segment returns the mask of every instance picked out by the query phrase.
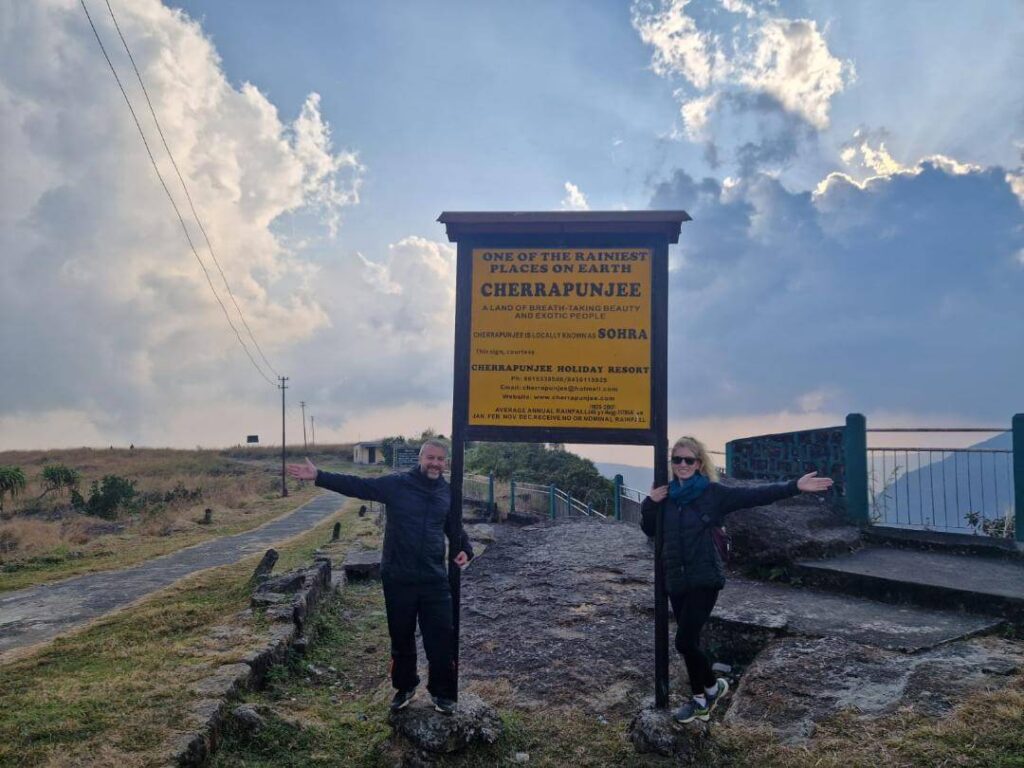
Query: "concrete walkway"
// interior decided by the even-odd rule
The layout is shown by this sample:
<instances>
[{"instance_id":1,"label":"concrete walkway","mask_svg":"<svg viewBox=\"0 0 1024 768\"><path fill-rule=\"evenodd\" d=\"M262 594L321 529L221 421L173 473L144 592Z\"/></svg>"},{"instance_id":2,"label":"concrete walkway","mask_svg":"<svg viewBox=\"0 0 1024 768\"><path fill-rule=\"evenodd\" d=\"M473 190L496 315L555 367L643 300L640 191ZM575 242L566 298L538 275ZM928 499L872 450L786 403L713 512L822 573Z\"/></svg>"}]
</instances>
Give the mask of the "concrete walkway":
<instances>
[{"instance_id":1,"label":"concrete walkway","mask_svg":"<svg viewBox=\"0 0 1024 768\"><path fill-rule=\"evenodd\" d=\"M337 511L347 499L343 496L330 493L321 495L287 515L250 531L209 541L120 570L88 574L59 582L0 594L0 654L12 649L40 643L170 585L188 575L204 569L233 563L264 550L276 543L307 531Z\"/></svg>"},{"instance_id":2,"label":"concrete walkway","mask_svg":"<svg viewBox=\"0 0 1024 768\"><path fill-rule=\"evenodd\" d=\"M713 618L721 621L774 630L781 634L811 637L837 637L861 644L909 652L915 652L955 640L990 631L1002 624L1000 619L912 606L881 603L866 598L756 581L731 575L714 609Z\"/></svg>"},{"instance_id":3,"label":"concrete walkway","mask_svg":"<svg viewBox=\"0 0 1024 768\"><path fill-rule=\"evenodd\" d=\"M1024 561L963 554L882 547L869 547L846 555L818 561L800 561L797 571L817 582L871 596L882 591L911 594L939 606L952 608L958 602L971 610L997 613L1005 607L1020 612L1024 609Z\"/></svg>"}]
</instances>

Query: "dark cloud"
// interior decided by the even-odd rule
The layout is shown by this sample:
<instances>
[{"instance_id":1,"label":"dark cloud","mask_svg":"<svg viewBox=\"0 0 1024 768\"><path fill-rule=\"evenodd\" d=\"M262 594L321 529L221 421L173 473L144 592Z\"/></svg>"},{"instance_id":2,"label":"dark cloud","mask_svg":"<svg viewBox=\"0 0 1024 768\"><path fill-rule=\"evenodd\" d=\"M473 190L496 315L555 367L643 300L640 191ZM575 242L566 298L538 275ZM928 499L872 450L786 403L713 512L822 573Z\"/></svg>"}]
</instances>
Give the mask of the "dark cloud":
<instances>
[{"instance_id":1,"label":"dark cloud","mask_svg":"<svg viewBox=\"0 0 1024 768\"><path fill-rule=\"evenodd\" d=\"M956 174L934 161L921 164L919 172L877 179L864 188L836 176L821 196L789 191L774 179L758 174L727 188L708 178L698 182L681 170L654 190L651 208L685 208L695 220L685 226L678 251L683 264L672 273L670 291L670 391L689 393L672 401L673 416L750 414L792 409L809 392L827 393L824 406L838 412L854 410L918 413L955 413L1004 421L1021 407L1015 382L1024 377L1024 267L1015 256L1024 246L1024 215L1001 167Z\"/></svg>"}]
</instances>

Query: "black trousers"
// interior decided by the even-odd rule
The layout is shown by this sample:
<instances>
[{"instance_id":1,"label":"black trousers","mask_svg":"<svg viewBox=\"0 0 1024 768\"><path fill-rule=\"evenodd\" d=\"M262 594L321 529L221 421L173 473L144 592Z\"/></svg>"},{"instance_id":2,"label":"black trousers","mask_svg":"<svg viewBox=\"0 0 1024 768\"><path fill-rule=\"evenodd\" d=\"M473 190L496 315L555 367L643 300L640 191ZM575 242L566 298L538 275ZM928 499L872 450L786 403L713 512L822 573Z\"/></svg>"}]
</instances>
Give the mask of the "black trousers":
<instances>
[{"instance_id":1,"label":"black trousers","mask_svg":"<svg viewBox=\"0 0 1024 768\"><path fill-rule=\"evenodd\" d=\"M718 597L720 590L713 588L694 588L681 593L668 594L677 625L675 640L675 647L684 659L693 694L699 695L704 693L705 688L712 687L716 680L707 656L700 650L699 644L701 630L711 614Z\"/></svg>"},{"instance_id":2,"label":"black trousers","mask_svg":"<svg viewBox=\"0 0 1024 768\"><path fill-rule=\"evenodd\" d=\"M450 590L446 581L439 584L405 583L390 583L384 582L384 593L388 625L391 642L391 675L393 687L398 690L414 689L420 682L417 672L417 653L415 632L418 621L427 658L429 671L427 689L431 694L448 699L456 699L457 674L453 656L454 645L452 602Z\"/></svg>"}]
</instances>

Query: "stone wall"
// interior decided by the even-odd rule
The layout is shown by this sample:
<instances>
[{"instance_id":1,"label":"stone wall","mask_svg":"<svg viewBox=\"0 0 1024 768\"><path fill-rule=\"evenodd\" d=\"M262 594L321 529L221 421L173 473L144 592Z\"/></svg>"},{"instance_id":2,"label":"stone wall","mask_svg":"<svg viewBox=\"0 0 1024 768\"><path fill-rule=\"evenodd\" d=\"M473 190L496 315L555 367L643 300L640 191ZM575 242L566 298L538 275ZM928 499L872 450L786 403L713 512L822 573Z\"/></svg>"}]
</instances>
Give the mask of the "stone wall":
<instances>
[{"instance_id":1,"label":"stone wall","mask_svg":"<svg viewBox=\"0 0 1024 768\"><path fill-rule=\"evenodd\" d=\"M844 426L765 435L734 440L727 443L726 450L727 475L732 478L777 481L793 479L811 471L830 477L835 481L832 500L840 503L845 494Z\"/></svg>"}]
</instances>

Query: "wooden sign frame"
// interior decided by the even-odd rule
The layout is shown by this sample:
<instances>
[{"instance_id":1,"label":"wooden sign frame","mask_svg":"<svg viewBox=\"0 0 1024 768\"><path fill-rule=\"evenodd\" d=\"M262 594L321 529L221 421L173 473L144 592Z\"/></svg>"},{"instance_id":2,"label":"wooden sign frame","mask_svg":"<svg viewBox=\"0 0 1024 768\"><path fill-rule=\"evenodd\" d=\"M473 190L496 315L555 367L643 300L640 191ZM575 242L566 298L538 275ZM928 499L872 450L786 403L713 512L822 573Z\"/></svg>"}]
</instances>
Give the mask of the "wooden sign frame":
<instances>
[{"instance_id":1,"label":"wooden sign frame","mask_svg":"<svg viewBox=\"0 0 1024 768\"><path fill-rule=\"evenodd\" d=\"M444 212L437 221L445 225L449 240L457 243L456 307L451 475L452 515L461 515L465 441L492 441L645 445L654 447L654 484L666 484L668 477L667 397L667 343L668 245L678 242L682 223L691 219L685 211L583 212ZM640 428L603 427L568 427L470 424L470 400L473 288L473 252L480 249L524 251L643 249L650 253L649 293L650 327L649 420ZM667 602L661 558L662 548L662 520L658 520L655 551L655 695L657 707L668 707L668 625ZM458 659L460 569L450 562L449 573L453 601L456 663Z\"/></svg>"}]
</instances>

